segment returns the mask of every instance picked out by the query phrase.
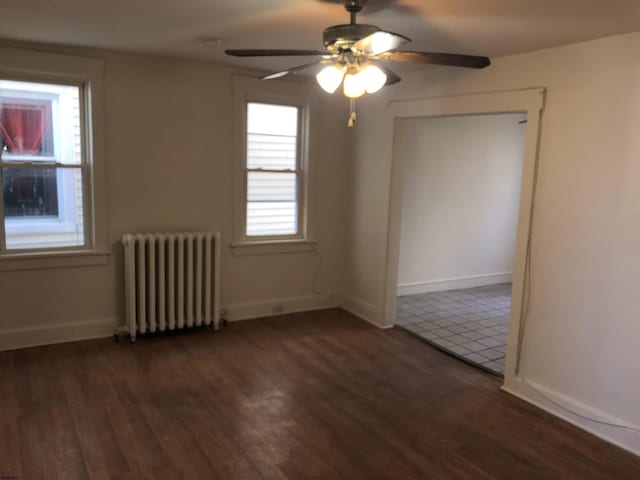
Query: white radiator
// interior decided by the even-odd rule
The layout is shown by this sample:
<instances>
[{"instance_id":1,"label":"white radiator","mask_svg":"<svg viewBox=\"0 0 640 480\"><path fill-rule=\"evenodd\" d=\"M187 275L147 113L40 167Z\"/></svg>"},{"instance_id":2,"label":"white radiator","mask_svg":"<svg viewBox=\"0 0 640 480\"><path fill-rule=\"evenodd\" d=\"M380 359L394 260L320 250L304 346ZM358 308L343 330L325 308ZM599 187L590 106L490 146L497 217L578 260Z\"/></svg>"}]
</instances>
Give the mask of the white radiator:
<instances>
[{"instance_id":1,"label":"white radiator","mask_svg":"<svg viewBox=\"0 0 640 480\"><path fill-rule=\"evenodd\" d=\"M218 329L219 320L220 262L220 233L158 233L158 234L127 234L122 239L125 249L126 327L126 331L133 343L137 333L141 333L171 330L206 325Z\"/></svg>"}]
</instances>

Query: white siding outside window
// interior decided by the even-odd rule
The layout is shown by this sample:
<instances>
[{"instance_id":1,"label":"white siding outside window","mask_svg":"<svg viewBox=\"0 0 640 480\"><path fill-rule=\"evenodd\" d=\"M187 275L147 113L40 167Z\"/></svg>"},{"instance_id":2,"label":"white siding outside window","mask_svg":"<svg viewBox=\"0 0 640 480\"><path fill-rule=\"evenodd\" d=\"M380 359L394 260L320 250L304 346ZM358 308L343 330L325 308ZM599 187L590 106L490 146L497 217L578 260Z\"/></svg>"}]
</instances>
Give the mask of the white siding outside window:
<instances>
[{"instance_id":1,"label":"white siding outside window","mask_svg":"<svg viewBox=\"0 0 640 480\"><path fill-rule=\"evenodd\" d=\"M246 203L246 237L271 237L280 238L300 236L300 193L301 173L300 146L300 108L296 106L248 102L246 113L246 160L245 169Z\"/></svg>"}]
</instances>

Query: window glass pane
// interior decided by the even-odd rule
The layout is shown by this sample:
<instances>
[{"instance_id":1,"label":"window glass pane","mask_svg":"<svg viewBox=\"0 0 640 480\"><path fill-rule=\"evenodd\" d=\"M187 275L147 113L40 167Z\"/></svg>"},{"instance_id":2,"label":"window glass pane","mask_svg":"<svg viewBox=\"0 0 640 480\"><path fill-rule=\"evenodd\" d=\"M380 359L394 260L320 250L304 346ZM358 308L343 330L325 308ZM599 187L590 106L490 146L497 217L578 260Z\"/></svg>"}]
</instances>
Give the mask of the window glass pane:
<instances>
[{"instance_id":1,"label":"window glass pane","mask_svg":"<svg viewBox=\"0 0 640 480\"><path fill-rule=\"evenodd\" d=\"M81 164L80 89L76 86L71 86L4 80L0 79L0 128L1 146L3 161L36 161L40 160L68 164Z\"/></svg>"},{"instance_id":2,"label":"window glass pane","mask_svg":"<svg viewBox=\"0 0 640 480\"><path fill-rule=\"evenodd\" d=\"M82 175L80 168L47 168L43 169L25 168L2 168L2 189L4 208L4 227L7 250L58 247L81 246L85 244Z\"/></svg>"},{"instance_id":3,"label":"window glass pane","mask_svg":"<svg viewBox=\"0 0 640 480\"><path fill-rule=\"evenodd\" d=\"M297 192L297 173L280 173L248 172L247 197L247 222L246 227L248 236L258 236L293 235L297 233L297 210L296 206Z\"/></svg>"},{"instance_id":4,"label":"window glass pane","mask_svg":"<svg viewBox=\"0 0 640 480\"><path fill-rule=\"evenodd\" d=\"M58 217L57 176L55 169L28 169L17 168L3 170L3 195L5 218L52 217Z\"/></svg>"},{"instance_id":5,"label":"window glass pane","mask_svg":"<svg viewBox=\"0 0 640 480\"><path fill-rule=\"evenodd\" d=\"M297 153L296 136L269 135L250 133L247 136L247 168L258 168L274 170L296 170L296 157Z\"/></svg>"},{"instance_id":6,"label":"window glass pane","mask_svg":"<svg viewBox=\"0 0 640 480\"><path fill-rule=\"evenodd\" d=\"M289 106L255 103L248 103L247 108L247 132L260 134L284 136L296 136L298 128L298 108L294 106Z\"/></svg>"}]
</instances>

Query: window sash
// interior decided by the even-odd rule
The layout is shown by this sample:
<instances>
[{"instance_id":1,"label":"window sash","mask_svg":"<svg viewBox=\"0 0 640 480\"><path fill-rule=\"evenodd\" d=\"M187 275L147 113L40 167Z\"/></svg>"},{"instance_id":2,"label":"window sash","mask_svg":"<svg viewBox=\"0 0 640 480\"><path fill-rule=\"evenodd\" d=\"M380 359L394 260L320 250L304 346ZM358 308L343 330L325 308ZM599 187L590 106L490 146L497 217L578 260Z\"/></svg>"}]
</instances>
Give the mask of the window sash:
<instances>
[{"instance_id":1,"label":"window sash","mask_svg":"<svg viewBox=\"0 0 640 480\"><path fill-rule=\"evenodd\" d=\"M60 168L63 169L83 169L87 168L85 164L70 164L60 163L56 161L24 160L26 161L9 159L8 161L4 160L0 161L0 168L19 168L42 169Z\"/></svg>"},{"instance_id":2,"label":"window sash","mask_svg":"<svg viewBox=\"0 0 640 480\"><path fill-rule=\"evenodd\" d=\"M59 95L48 88L48 84L55 87L76 87L78 91L79 108L82 108L83 87L79 85L72 85L46 82L43 91L24 91L13 87L0 91L0 106L17 104L44 107L48 115L50 131L43 137L42 141L50 145L46 155L36 155L25 153L15 154L17 153L4 152L4 159L48 161L61 159L63 155L62 140L63 132L70 128L62 113L64 109L63 105L69 106ZM31 79L16 80L12 78L1 78L5 80L35 84L42 83ZM78 112L80 116L79 121L83 122L82 112ZM80 134L83 135L83 127L81 123L80 128ZM54 128L56 122L60 123Z\"/></svg>"},{"instance_id":3,"label":"window sash","mask_svg":"<svg viewBox=\"0 0 640 480\"><path fill-rule=\"evenodd\" d=\"M245 234L247 238L256 239L273 239L278 238L285 239L297 238L301 237L300 200L300 186L302 175L302 170L279 170L257 169L245 169L245 176L246 193L245 202L246 207L245 212ZM249 233L249 204L259 204L261 203L280 203L284 204L289 203L294 203L294 227L295 231L291 233L269 234ZM292 201L286 201L273 199L271 200L249 200L249 173L267 173L276 176L281 175L284 177L294 176L295 189L295 193ZM273 214L276 218L278 214Z\"/></svg>"},{"instance_id":4,"label":"window sash","mask_svg":"<svg viewBox=\"0 0 640 480\"><path fill-rule=\"evenodd\" d=\"M87 230L86 179L87 169L85 165L51 164L35 163L0 162L0 185L4 189L3 173L10 170L18 170L26 168L33 170L53 170L57 171L72 170L78 171L81 177L82 199L82 204L74 204L72 199L78 192L71 180L57 177L57 192L58 212L56 216L38 216L18 218L6 217L4 206L4 190L0 202L0 229L2 237L1 253L10 253L31 252L72 249L77 250L87 248L89 239ZM39 235L43 238L49 235L71 234L76 231L80 222L76 222L78 215L82 217L83 243L79 245L31 247L26 243L23 248L7 247L7 240L8 236L27 236L36 239ZM80 215L78 213L77 208L81 209Z\"/></svg>"}]
</instances>

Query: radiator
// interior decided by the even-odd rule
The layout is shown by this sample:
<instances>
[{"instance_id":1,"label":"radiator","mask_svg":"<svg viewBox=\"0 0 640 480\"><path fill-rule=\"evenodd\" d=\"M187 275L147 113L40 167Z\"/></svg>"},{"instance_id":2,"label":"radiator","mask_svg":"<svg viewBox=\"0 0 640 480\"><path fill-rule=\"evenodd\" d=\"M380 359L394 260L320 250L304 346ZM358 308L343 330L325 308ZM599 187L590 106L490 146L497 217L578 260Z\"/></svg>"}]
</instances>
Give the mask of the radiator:
<instances>
[{"instance_id":1,"label":"radiator","mask_svg":"<svg viewBox=\"0 0 640 480\"><path fill-rule=\"evenodd\" d=\"M159 233L157 234L127 234L122 239L125 250L126 332L131 341L135 341L137 333L150 333L201 326L213 326L217 331L219 323L220 259L220 233Z\"/></svg>"}]
</instances>

